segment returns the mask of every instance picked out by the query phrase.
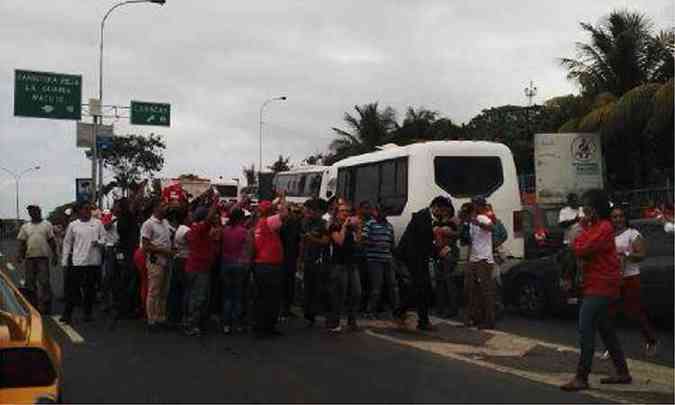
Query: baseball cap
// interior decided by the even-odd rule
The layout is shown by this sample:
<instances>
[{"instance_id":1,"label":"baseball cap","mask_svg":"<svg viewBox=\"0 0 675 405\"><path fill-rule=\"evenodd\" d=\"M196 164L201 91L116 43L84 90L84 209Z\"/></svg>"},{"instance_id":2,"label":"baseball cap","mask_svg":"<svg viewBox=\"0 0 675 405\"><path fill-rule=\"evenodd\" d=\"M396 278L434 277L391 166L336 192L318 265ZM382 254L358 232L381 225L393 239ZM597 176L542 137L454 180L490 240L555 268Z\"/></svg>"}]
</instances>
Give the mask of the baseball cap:
<instances>
[{"instance_id":1,"label":"baseball cap","mask_svg":"<svg viewBox=\"0 0 675 405\"><path fill-rule=\"evenodd\" d=\"M25 208L29 211L32 210L38 210L41 208L37 205L33 204L29 205Z\"/></svg>"}]
</instances>

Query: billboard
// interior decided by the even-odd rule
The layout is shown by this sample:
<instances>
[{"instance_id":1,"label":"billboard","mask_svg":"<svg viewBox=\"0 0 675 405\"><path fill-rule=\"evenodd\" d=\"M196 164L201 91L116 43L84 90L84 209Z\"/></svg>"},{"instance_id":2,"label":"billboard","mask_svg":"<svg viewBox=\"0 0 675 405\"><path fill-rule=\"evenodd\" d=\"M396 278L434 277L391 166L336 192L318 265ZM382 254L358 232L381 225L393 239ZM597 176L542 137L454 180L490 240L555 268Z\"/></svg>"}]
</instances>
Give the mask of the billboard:
<instances>
[{"instance_id":1,"label":"billboard","mask_svg":"<svg viewBox=\"0 0 675 405\"><path fill-rule=\"evenodd\" d=\"M551 134L535 134L535 155L536 197L538 204L549 204L558 205L565 203L567 194L574 192L580 194L589 189L604 187L604 172L601 137L596 133L555 133Z\"/></svg>"}]
</instances>

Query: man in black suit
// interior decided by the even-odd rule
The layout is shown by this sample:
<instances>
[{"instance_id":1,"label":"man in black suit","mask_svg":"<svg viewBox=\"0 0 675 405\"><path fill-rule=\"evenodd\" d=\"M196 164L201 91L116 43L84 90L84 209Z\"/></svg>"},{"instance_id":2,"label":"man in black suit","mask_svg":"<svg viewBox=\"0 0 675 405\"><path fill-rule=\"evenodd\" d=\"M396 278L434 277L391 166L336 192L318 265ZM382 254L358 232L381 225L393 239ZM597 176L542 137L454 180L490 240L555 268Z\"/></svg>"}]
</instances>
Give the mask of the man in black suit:
<instances>
[{"instance_id":1,"label":"man in black suit","mask_svg":"<svg viewBox=\"0 0 675 405\"><path fill-rule=\"evenodd\" d=\"M439 223L442 219L454 216L454 208L450 199L443 196L438 196L432 200L430 207L414 213L401 238L395 256L407 266L413 283L413 291L402 304L396 313L401 323L405 323L406 311L415 304L418 314L418 322L417 329L422 330L433 330L428 314L429 301L432 295L432 290L429 269L429 260L433 253L434 243L433 227L435 223Z\"/></svg>"}]
</instances>

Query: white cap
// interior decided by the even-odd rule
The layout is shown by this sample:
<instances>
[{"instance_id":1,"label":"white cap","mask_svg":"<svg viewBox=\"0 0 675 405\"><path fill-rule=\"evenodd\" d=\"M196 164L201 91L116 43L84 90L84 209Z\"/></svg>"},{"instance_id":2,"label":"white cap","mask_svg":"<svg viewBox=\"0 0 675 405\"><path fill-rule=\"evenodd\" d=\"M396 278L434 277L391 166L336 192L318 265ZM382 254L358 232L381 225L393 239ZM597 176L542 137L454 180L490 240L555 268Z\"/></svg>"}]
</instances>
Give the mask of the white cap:
<instances>
[{"instance_id":1,"label":"white cap","mask_svg":"<svg viewBox=\"0 0 675 405\"><path fill-rule=\"evenodd\" d=\"M72 215L72 210L71 208L67 208L64 212L65 215L68 216Z\"/></svg>"}]
</instances>

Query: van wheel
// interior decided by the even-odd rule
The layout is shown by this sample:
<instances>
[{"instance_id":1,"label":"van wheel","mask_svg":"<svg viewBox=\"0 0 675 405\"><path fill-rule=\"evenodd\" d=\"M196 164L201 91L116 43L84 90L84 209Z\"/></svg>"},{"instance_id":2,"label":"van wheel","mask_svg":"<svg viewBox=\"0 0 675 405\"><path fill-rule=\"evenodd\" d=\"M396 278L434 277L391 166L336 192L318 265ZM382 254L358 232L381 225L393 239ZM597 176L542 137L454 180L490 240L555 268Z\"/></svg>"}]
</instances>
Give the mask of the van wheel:
<instances>
[{"instance_id":1,"label":"van wheel","mask_svg":"<svg viewBox=\"0 0 675 405\"><path fill-rule=\"evenodd\" d=\"M539 282L534 278L528 277L521 280L518 285L518 302L518 308L521 315L532 318L542 318L545 313L546 302L544 290Z\"/></svg>"}]
</instances>

